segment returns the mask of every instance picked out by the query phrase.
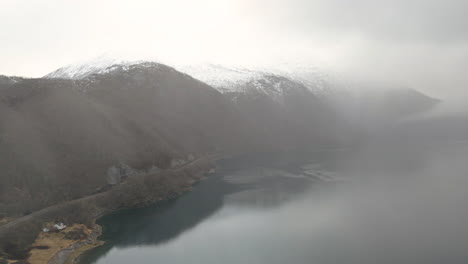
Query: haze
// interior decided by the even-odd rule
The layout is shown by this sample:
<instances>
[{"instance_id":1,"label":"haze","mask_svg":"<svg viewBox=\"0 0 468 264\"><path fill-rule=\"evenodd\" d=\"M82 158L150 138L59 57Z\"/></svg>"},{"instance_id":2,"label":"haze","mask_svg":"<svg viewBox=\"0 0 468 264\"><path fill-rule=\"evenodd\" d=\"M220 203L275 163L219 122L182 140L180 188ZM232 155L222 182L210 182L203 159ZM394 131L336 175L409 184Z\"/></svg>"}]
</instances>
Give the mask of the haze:
<instances>
[{"instance_id":1,"label":"haze","mask_svg":"<svg viewBox=\"0 0 468 264\"><path fill-rule=\"evenodd\" d=\"M364 0L93 0L0 0L0 219L0 264L99 264L156 263L353 264L459 264L465 264L468 257L467 203L468 101L466 95L468 51L468 1L402 0L386 1Z\"/></svg>"},{"instance_id":2,"label":"haze","mask_svg":"<svg viewBox=\"0 0 468 264\"><path fill-rule=\"evenodd\" d=\"M418 89L439 97L463 94L467 80L466 67L468 56L468 44L467 21L464 17L468 2L459 0L440 1L432 0L391 1L299 0L253 0L147 1L143 0L127 1L105 0L101 1L19 0L1 0L0 5L1 54L0 74L39 77L64 65L105 54L132 59L152 59L169 63L191 63L206 61L219 63L254 64L270 65L284 62L308 64L361 79L389 82Z\"/></svg>"}]
</instances>

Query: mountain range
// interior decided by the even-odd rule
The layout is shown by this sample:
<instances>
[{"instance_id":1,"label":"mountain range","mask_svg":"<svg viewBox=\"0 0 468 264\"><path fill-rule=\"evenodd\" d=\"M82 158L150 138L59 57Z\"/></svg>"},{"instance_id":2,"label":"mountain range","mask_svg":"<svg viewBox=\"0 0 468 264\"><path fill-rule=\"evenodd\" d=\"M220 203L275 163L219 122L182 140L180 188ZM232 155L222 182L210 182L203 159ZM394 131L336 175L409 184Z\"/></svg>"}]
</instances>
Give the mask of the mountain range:
<instances>
[{"instance_id":1,"label":"mountain range","mask_svg":"<svg viewBox=\"0 0 468 264\"><path fill-rule=\"evenodd\" d=\"M280 70L252 69L214 65L172 67L154 62L129 62L109 60L63 67L40 78L0 77L0 155L2 175L0 179L0 211L19 210L23 213L64 201L86 196L106 184L106 171L116 166L125 166L137 170L169 168L174 161L208 153L235 154L247 152L303 150L348 146L360 137L368 124L391 124L411 115L429 110L439 101L412 89L401 89L375 93L368 97L352 94L346 83L314 69Z\"/></svg>"}]
</instances>

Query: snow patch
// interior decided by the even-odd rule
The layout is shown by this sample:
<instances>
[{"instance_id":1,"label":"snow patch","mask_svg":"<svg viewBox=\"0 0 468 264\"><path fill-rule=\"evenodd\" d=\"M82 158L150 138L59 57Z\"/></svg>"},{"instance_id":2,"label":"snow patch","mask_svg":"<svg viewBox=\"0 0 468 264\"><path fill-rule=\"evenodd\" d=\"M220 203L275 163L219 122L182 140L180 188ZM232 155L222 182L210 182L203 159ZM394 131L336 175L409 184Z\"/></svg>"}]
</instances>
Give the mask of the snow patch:
<instances>
[{"instance_id":1,"label":"snow patch","mask_svg":"<svg viewBox=\"0 0 468 264\"><path fill-rule=\"evenodd\" d=\"M288 64L278 65L272 68L260 67L245 68L236 66L225 66L217 64L200 64L198 65L180 65L175 67L180 71L184 72L212 86L222 93L246 93L253 92L246 85L248 84L254 88L256 92L271 96L277 99L280 99L288 85L285 85L285 81L302 85L315 95L320 96L324 96L346 87L344 83L339 81L339 78L324 73L314 67L308 66L301 66ZM278 77L274 82L272 78L269 78L274 76Z\"/></svg>"}]
</instances>

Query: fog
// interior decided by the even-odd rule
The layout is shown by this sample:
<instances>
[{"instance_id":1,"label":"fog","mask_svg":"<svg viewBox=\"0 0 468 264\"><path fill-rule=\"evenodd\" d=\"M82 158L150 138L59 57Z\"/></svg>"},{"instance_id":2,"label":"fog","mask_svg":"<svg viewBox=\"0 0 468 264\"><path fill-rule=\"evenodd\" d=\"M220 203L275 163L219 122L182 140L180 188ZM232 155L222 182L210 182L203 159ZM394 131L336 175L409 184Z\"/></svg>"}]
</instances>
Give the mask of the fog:
<instances>
[{"instance_id":1,"label":"fog","mask_svg":"<svg viewBox=\"0 0 468 264\"><path fill-rule=\"evenodd\" d=\"M452 145L438 144L428 145L410 144L396 146L392 144L379 144L370 146L351 162L353 169L343 170L351 180L349 184L342 186L327 200L317 207L319 217L323 214L328 215L332 221L326 221L317 229L340 230L345 240L334 250L337 263L407 263L464 263L467 256L465 248L468 240L468 234L464 224L468 219L468 213L463 208L468 198L464 187L467 183L465 161L468 155L466 142ZM325 252L325 259L329 260L334 258ZM310 218L314 219L316 213L313 209Z\"/></svg>"},{"instance_id":2,"label":"fog","mask_svg":"<svg viewBox=\"0 0 468 264\"><path fill-rule=\"evenodd\" d=\"M0 258L25 258L45 222L51 222L68 213L70 224L94 222L94 217L117 210L171 200L153 207L120 212L99 219L109 230L103 235L109 242L89 254L83 263L126 263L134 261L185 263L195 257L194 263L292 263L410 264L465 263L468 258L467 166L468 154L468 37L467 0L399 0L389 1L355 0L80 0L0 0L0 224ZM63 67L98 57L121 63L98 67ZM67 208L85 198L90 203L72 214L54 209ZM216 172L205 181L195 185L209 171L217 165Z\"/></svg>"},{"instance_id":3,"label":"fog","mask_svg":"<svg viewBox=\"0 0 468 264\"><path fill-rule=\"evenodd\" d=\"M191 63L203 61L225 63L273 65L280 63L299 63L311 65L359 79L389 82L422 90L437 97L458 98L463 95L467 81L466 66L468 50L465 13L467 2L459 0L440 1L402 0L388 2L364 0L351 1L338 0L246 1L222 0L134 1L71 1L5 0L0 2L0 28L2 33L0 73L8 75L33 76L38 77L64 65L103 54L134 59L150 59L170 63Z\"/></svg>"},{"instance_id":4,"label":"fog","mask_svg":"<svg viewBox=\"0 0 468 264\"><path fill-rule=\"evenodd\" d=\"M264 263L350 263L354 264L393 263L405 264L434 263L465 263L467 256L468 232L465 228L468 216L464 206L468 200L465 187L467 183L465 162L468 152L468 143L446 144L424 144L420 142L400 143L378 141L356 151L326 151L313 154L303 154L304 171L297 170L298 162L291 171L287 169L299 156L284 154L272 159L252 156L230 165L230 169L225 169L226 165L220 164L218 173L202 184L191 193L166 207L131 211L108 217L102 223L110 229L106 237L110 241L107 247L98 250L83 263L125 263L131 260L185 263L189 257L192 263L237 263L241 262ZM311 181L304 175L305 170L312 175L331 175L326 182Z\"/></svg>"}]
</instances>

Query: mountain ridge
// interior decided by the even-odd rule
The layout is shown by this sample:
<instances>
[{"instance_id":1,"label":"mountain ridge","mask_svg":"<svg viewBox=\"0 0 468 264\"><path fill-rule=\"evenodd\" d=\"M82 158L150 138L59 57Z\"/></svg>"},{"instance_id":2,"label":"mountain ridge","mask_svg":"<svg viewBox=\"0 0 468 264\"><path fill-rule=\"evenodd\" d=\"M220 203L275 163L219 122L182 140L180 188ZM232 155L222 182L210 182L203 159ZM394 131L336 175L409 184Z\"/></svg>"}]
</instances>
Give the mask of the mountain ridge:
<instances>
[{"instance_id":1,"label":"mountain ridge","mask_svg":"<svg viewBox=\"0 0 468 264\"><path fill-rule=\"evenodd\" d=\"M105 171L116 164L125 164L134 168L167 167L174 160L192 153L260 151L279 151L287 149L310 149L341 145L353 142L354 131L360 131L366 123L361 120L380 120L379 125L393 122L412 113L429 109L435 102L418 93L411 93L411 99L402 102L403 106L410 104L415 106L407 108L397 107L405 111L394 111L394 103L408 97L404 94L387 98L383 107L372 105L353 110L356 119L350 119L329 101L319 96L302 83L274 73L259 72L238 68L234 73L249 77L235 84L232 90L222 92L197 78L166 65L154 62L146 62L119 64L109 62L96 67L79 68L79 74L60 69L46 78L32 79L0 76L0 159L8 161L0 167L4 172L1 186L16 186L1 190L0 201L13 201L16 195L39 195L32 186L25 186L24 181L50 188L56 184L67 191L55 190L49 193L57 200L80 196L105 183ZM68 190L74 181L84 179L91 184L78 190ZM49 197L36 197L34 202L49 204ZM38 204L33 203L25 207L36 208ZM373 112L369 118L362 113ZM58 73L69 74L62 78ZM369 102L357 101L362 105Z\"/></svg>"}]
</instances>

